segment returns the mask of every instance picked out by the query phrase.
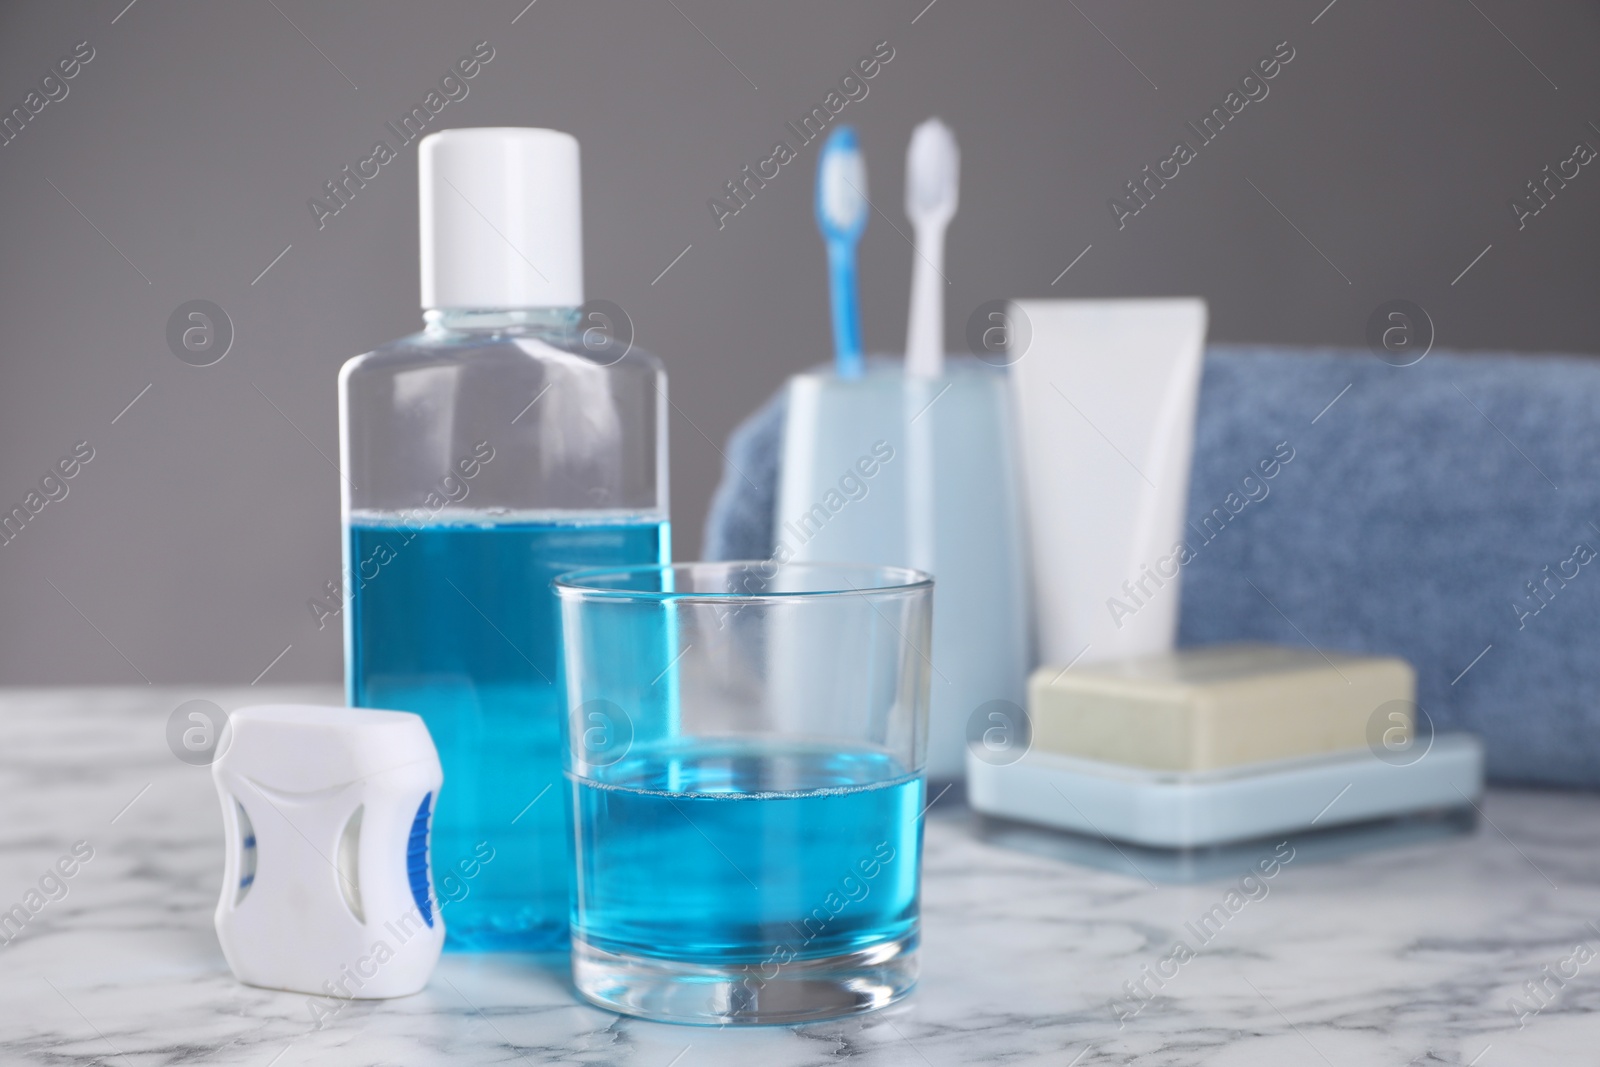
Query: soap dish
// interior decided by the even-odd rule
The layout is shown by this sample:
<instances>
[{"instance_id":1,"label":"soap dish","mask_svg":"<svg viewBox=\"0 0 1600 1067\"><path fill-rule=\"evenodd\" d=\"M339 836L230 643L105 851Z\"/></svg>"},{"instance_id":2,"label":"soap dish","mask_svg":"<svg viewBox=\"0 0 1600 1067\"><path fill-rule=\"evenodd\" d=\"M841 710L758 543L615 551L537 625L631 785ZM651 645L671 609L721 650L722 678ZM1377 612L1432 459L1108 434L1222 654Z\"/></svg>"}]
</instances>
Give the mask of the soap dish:
<instances>
[{"instance_id":1,"label":"soap dish","mask_svg":"<svg viewBox=\"0 0 1600 1067\"><path fill-rule=\"evenodd\" d=\"M1484 764L1481 744L1472 734L1437 734L1425 754L1408 763L1393 763L1362 749L1200 771L1155 770L1032 750L1013 763L997 766L968 755L968 799L978 813L1154 848L1175 849L1197 848L1432 811L1467 807L1483 792Z\"/></svg>"}]
</instances>

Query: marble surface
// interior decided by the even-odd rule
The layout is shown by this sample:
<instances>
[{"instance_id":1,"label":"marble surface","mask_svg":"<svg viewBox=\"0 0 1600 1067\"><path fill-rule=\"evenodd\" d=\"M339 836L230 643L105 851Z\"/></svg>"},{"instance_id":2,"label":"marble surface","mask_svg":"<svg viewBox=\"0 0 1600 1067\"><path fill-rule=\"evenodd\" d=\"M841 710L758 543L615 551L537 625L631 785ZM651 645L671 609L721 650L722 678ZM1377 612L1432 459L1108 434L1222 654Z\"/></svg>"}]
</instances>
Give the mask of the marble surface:
<instances>
[{"instance_id":1,"label":"marble surface","mask_svg":"<svg viewBox=\"0 0 1600 1067\"><path fill-rule=\"evenodd\" d=\"M1227 895L1243 873L1199 885L1164 885L987 843L975 836L972 817L948 796L928 815L921 987L904 1003L881 1013L804 1027L737 1030L667 1026L624 1019L574 1001L559 960L508 956L446 956L424 993L392 1002L354 1003L315 1030L306 997L245 987L230 977L211 924L221 873L221 824L207 769L182 765L166 747L166 718L181 701L200 696L229 708L272 699L337 699L337 693L280 690L189 691L142 689L0 691L0 909L10 909L79 840L94 854L0 954L0 1064L228 1065L518 1063L690 1065L957 1064L1464 1064L1593 1063L1600 1041L1600 927L1600 796L1492 790L1471 834L1322 861L1298 854L1229 912ZM1228 917L1204 943L1190 927L1220 903ZM1143 981L1155 995L1134 1012L1127 998L1123 983ZM1523 985L1543 978L1550 993L1535 1000ZM1197 951L1173 963L1176 939Z\"/></svg>"}]
</instances>

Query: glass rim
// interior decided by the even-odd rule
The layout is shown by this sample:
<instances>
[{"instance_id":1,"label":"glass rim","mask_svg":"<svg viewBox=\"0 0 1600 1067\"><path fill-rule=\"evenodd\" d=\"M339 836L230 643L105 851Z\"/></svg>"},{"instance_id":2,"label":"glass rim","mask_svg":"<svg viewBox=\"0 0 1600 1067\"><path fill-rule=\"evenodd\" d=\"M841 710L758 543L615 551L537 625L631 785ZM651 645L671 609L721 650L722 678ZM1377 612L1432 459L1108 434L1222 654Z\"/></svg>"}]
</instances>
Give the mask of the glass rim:
<instances>
[{"instance_id":1,"label":"glass rim","mask_svg":"<svg viewBox=\"0 0 1600 1067\"><path fill-rule=\"evenodd\" d=\"M768 560L697 561L579 569L558 574L551 584L559 597L598 598L644 601L760 602L847 596L883 596L931 589L935 581L931 575L908 567L850 562L792 561L781 564ZM689 574L709 571L727 573L756 568L772 568L771 577L784 570L818 573L830 571L876 577L863 584L788 591L643 590L590 584L601 577L674 572Z\"/></svg>"}]
</instances>

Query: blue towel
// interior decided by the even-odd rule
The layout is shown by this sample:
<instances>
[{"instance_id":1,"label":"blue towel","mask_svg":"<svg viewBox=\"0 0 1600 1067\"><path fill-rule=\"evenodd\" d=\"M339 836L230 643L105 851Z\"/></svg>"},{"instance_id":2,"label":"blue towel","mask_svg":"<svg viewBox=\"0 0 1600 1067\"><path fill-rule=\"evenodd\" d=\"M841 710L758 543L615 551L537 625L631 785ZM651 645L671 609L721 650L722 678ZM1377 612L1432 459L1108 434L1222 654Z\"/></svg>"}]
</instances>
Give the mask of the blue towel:
<instances>
[{"instance_id":1,"label":"blue towel","mask_svg":"<svg viewBox=\"0 0 1600 1067\"><path fill-rule=\"evenodd\" d=\"M721 479L711 501L703 533L702 560L768 559L776 549L773 533L786 411L786 389L781 389L736 428L727 442Z\"/></svg>"},{"instance_id":2,"label":"blue towel","mask_svg":"<svg viewBox=\"0 0 1600 1067\"><path fill-rule=\"evenodd\" d=\"M1250 640L1404 656L1418 669L1418 703L1437 730L1470 730L1485 739L1490 777L1498 781L1600 787L1600 418L1600 361L1575 357L1432 353L1416 365L1396 369L1363 351L1218 345L1208 348L1199 404L1187 534L1195 557L1183 570L1180 645ZM770 554L784 411L781 391L739 427L729 442L729 464L707 520L705 558L764 558ZM1291 452L1272 479L1246 481L1260 461Z\"/></svg>"}]
</instances>

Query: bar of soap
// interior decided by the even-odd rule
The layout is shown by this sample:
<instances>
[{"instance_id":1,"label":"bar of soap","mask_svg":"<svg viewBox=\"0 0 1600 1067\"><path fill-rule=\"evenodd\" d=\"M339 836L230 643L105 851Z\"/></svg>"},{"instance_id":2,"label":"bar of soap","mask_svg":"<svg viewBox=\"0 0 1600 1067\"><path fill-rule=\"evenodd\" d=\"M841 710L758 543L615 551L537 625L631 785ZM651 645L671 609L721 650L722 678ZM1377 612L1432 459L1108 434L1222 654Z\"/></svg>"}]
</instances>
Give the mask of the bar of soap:
<instances>
[{"instance_id":1,"label":"bar of soap","mask_svg":"<svg viewBox=\"0 0 1600 1067\"><path fill-rule=\"evenodd\" d=\"M1030 677L1028 698L1033 750L1145 768L1179 771L1207 770L1365 747L1375 712L1383 730L1403 729L1409 740L1415 696L1415 672L1405 660L1394 657L1359 656L1269 645L1239 644L1193 648L1161 655L1081 665L1068 670L1043 666Z\"/></svg>"}]
</instances>

